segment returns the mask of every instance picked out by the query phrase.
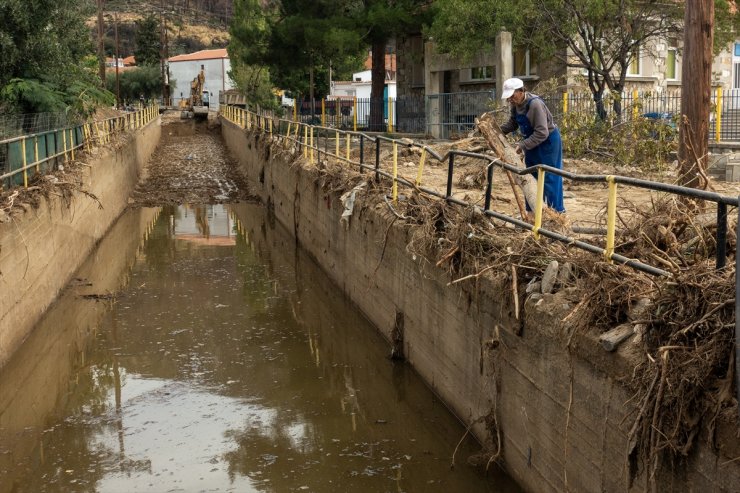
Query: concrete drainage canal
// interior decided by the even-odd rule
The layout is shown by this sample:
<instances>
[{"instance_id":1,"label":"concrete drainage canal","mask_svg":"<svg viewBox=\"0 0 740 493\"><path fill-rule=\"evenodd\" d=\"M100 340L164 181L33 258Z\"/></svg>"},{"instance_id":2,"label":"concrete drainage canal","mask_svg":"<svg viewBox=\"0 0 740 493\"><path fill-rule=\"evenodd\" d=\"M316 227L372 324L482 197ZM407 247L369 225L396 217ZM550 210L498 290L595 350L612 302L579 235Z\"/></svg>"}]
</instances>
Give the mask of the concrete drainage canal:
<instances>
[{"instance_id":1,"label":"concrete drainage canal","mask_svg":"<svg viewBox=\"0 0 740 493\"><path fill-rule=\"evenodd\" d=\"M517 492L518 488L492 465L487 472L466 463L480 449L458 422L406 364L390 360L389 346L283 229L253 200L213 128L173 122L163 127L161 144L150 163L148 178L135 191L130 209L121 217L18 352L0 372L0 493L52 491L278 491L461 491Z\"/></svg>"}]
</instances>

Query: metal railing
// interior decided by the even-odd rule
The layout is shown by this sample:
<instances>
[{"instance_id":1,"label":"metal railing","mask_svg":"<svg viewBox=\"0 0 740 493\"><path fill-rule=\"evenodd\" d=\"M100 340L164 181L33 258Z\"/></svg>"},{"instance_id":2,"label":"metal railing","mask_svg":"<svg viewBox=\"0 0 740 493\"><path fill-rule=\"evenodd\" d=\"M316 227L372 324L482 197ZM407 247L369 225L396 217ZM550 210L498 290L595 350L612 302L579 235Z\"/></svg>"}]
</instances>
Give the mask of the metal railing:
<instances>
[{"instance_id":1,"label":"metal railing","mask_svg":"<svg viewBox=\"0 0 740 493\"><path fill-rule=\"evenodd\" d=\"M723 268L726 263L726 249L728 225L727 206L737 207L740 203L737 197L724 196L717 193L687 187L616 175L582 175L543 165L521 168L483 154L454 150L441 155L427 145L387 137L317 125L312 125L279 118L267 113L257 113L231 106L221 108L221 116L244 129L260 131L295 143L311 163L316 162L316 156L324 155L355 166L361 171L373 171L378 181L381 176L391 180L392 201L397 201L397 184L414 188L453 204L479 208L481 213L532 232L535 237L544 236L602 256L608 261L624 264L653 275L671 275L668 271L616 253L615 246L617 189L619 184L714 202L717 206L717 238L716 268ZM542 228L544 200L544 182L547 173L553 173L574 182L589 183L606 183L608 187L607 212L607 224L604 248ZM490 209L494 167L520 175L534 174L537 179L537 202L534 207L534 221L533 225ZM456 156L479 159L487 163L487 181L485 195L485 206L481 208L453 197L454 162ZM424 162L428 156L447 164L448 174L445 194L422 186ZM421 155L415 184L397 175L398 146L421 148ZM380 150L384 142L393 147L393 167L391 171L381 169ZM368 164L365 159L365 148L368 143L375 146L375 161ZM359 145L360 157L359 162L351 159L352 138Z\"/></svg>"},{"instance_id":2,"label":"metal railing","mask_svg":"<svg viewBox=\"0 0 740 493\"><path fill-rule=\"evenodd\" d=\"M496 107L500 103L495 97L495 91L466 92L377 98L361 98L346 96L331 96L324 99L297 101L292 108L284 108L285 118L303 123L356 131L415 133L433 134L441 138L448 138L461 135L471 130L477 116ZM646 117L674 127L681 109L681 89L660 91L625 91L618 95L606 94L603 99L604 118L612 123L623 123ZM709 137L715 141L740 141L740 90L723 91L720 87L712 92ZM562 122L564 116L576 114L586 117L596 117L597 107L592 94L588 92L561 92L541 95L557 122ZM375 122L371 121L371 114L374 110L377 116Z\"/></svg>"},{"instance_id":3,"label":"metal railing","mask_svg":"<svg viewBox=\"0 0 740 493\"><path fill-rule=\"evenodd\" d=\"M83 148L89 150L95 145L109 143L113 135L126 131L139 129L155 119L159 113L159 106L153 105L133 112L99 121L93 121L50 131L20 136L0 141L0 186L7 188L21 185L28 187L30 178L35 174L40 174L56 169L58 165L75 159L75 154Z\"/></svg>"},{"instance_id":4,"label":"metal railing","mask_svg":"<svg viewBox=\"0 0 740 493\"><path fill-rule=\"evenodd\" d=\"M649 274L659 276L671 276L668 271L622 255L615 252L615 240L617 212L617 192L619 184L714 202L717 206L716 258L715 263L717 270L726 267L726 254L728 223L728 206L738 207L738 224L740 224L740 198L669 184L615 175L581 175L544 165L521 168L485 155L463 151L451 150L442 156L428 146L405 140L401 141L380 135L371 136L358 132L305 124L286 119L277 119L270 115L252 113L241 108L227 107L222 108L221 116L244 129L263 132L294 144L313 165L322 154L357 167L360 172L373 172L377 182L382 177L391 180L391 201L398 202L398 184L441 199L451 204L475 209L484 215L531 232L535 239L543 236L603 257L609 263L616 262ZM606 183L608 188L605 248L541 227L544 202L544 181L547 173L554 173L575 182ZM537 174L537 197L534 209L534 225L491 209L491 197L494 167L520 175ZM456 155L480 159L487 163L485 198L483 207L453 197L453 181ZM428 155L448 166L445 194L422 185L424 164ZM398 176L398 147L419 147L421 151L415 183ZM393 161L391 171L381 170L380 149L384 143L392 146ZM740 255L735 254L735 312L740 310ZM735 316L735 359L740 362L740 320ZM365 142L374 144L374 161L365 162ZM352 139L359 141L359 161L351 159ZM740 402L740 372L735 372L736 396ZM740 246L740 227L736 227L736 243ZM328 144L330 140L334 140L333 153ZM325 147L321 149L322 133Z\"/></svg>"}]
</instances>

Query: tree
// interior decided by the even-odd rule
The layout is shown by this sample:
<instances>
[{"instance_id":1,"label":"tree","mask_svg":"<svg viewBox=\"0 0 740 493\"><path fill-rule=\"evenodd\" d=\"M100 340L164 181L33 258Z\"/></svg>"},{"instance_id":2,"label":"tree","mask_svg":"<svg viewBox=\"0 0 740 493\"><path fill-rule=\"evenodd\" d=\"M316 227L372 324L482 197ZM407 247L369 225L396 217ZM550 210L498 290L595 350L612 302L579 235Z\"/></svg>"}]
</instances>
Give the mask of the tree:
<instances>
[{"instance_id":1,"label":"tree","mask_svg":"<svg viewBox=\"0 0 740 493\"><path fill-rule=\"evenodd\" d=\"M230 29L232 40L229 46L229 56L236 66L266 67L272 80L277 86L302 94L308 92L311 100L315 97L317 72L327 72L329 64L343 65L348 58L356 57L361 48L359 35L351 18L346 15L345 0L284 0L277 2L262 2L258 0L236 0L234 17Z\"/></svg>"},{"instance_id":2,"label":"tree","mask_svg":"<svg viewBox=\"0 0 740 493\"><path fill-rule=\"evenodd\" d=\"M262 67L240 63L233 66L229 74L239 90L247 97L247 100L264 108L277 109L277 103L273 93L273 85L270 78L269 71L266 67Z\"/></svg>"},{"instance_id":3,"label":"tree","mask_svg":"<svg viewBox=\"0 0 740 493\"><path fill-rule=\"evenodd\" d=\"M142 94L147 98L154 98L161 94L161 87L162 81L160 67L153 65L145 65L134 69L125 71L120 74L120 97L128 102L137 101ZM107 79L108 90L112 92L115 90L115 79L109 76Z\"/></svg>"},{"instance_id":4,"label":"tree","mask_svg":"<svg viewBox=\"0 0 740 493\"><path fill-rule=\"evenodd\" d=\"M598 115L603 118L606 114L603 101L605 90L619 95L624 88L628 71L636 56L646 56L655 42L678 37L682 31L684 2L668 2L660 0L520 0L514 9L508 0L438 0L439 12L430 31L440 51L470 57L476 50L492 47L496 34L506 28L512 32L516 46L533 50L540 59L555 59L566 66L585 70L589 87L596 103ZM729 12L728 0L715 0L723 12ZM726 34L717 38L725 41L732 27L730 23L725 23ZM614 109L617 114L622 113L619 99L615 98Z\"/></svg>"},{"instance_id":5,"label":"tree","mask_svg":"<svg viewBox=\"0 0 740 493\"><path fill-rule=\"evenodd\" d=\"M88 27L85 26L85 20L91 13L90 6L85 0L36 0L31 9L25 0L3 0L0 4L0 16L3 20L0 31L0 110L4 112L23 113L69 110L80 113L87 113L97 104L108 104L112 95L99 87L100 83L95 71L85 61L85 57L93 53Z\"/></svg>"},{"instance_id":6,"label":"tree","mask_svg":"<svg viewBox=\"0 0 740 493\"><path fill-rule=\"evenodd\" d=\"M137 65L153 66L160 64L160 54L161 50L159 21L155 15L151 14L136 22L136 46L134 53Z\"/></svg>"}]
</instances>

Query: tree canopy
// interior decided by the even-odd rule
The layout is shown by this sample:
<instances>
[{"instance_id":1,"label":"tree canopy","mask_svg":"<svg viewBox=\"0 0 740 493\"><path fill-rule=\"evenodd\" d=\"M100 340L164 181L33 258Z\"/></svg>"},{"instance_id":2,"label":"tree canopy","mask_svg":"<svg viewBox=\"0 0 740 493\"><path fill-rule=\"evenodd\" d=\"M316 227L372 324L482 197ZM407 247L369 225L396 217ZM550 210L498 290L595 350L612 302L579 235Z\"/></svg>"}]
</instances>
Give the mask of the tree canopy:
<instances>
[{"instance_id":1,"label":"tree canopy","mask_svg":"<svg viewBox=\"0 0 740 493\"><path fill-rule=\"evenodd\" d=\"M642 57L657 42L673 38L681 39L683 16L685 6L684 2L667 2L660 0L519 0L513 9L510 1L498 0L438 0L439 12L430 31L440 51L468 57L480 49L492 47L497 33L505 29L512 33L515 46L533 50L540 59L556 59L570 67L585 69L589 88L598 104L605 91L622 92L630 65L639 52ZM719 50L729 42L736 16L731 16L728 0L715 0L718 20L716 25L715 52Z\"/></svg>"},{"instance_id":2,"label":"tree canopy","mask_svg":"<svg viewBox=\"0 0 740 493\"><path fill-rule=\"evenodd\" d=\"M0 31L0 110L11 113L51 112L70 110L82 113L89 111L98 103L112 103L111 94L99 87L100 83L95 71L94 58L88 58L92 53L90 33L84 22L89 13L88 3L82 0L35 0L31 8L26 0L3 0L0 4L0 16L3 20Z\"/></svg>"},{"instance_id":3,"label":"tree canopy","mask_svg":"<svg viewBox=\"0 0 740 493\"><path fill-rule=\"evenodd\" d=\"M160 23L156 16L151 14L136 22L135 47L134 53L137 65L144 66L154 66L160 64L161 54L160 29Z\"/></svg>"}]
</instances>

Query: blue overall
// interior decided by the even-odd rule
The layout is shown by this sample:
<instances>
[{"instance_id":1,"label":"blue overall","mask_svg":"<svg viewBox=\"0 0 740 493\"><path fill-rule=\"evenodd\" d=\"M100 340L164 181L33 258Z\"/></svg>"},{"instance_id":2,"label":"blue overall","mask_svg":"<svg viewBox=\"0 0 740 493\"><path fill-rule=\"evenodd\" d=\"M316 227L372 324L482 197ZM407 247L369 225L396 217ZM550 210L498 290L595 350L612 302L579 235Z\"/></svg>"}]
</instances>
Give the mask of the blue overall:
<instances>
[{"instance_id":1,"label":"blue overall","mask_svg":"<svg viewBox=\"0 0 740 493\"><path fill-rule=\"evenodd\" d=\"M530 150L525 150L525 164L527 168L539 164L544 164L559 169L563 169L562 156L562 144L559 130L555 128L544 142ZM557 212L565 212L563 201L563 192L562 177L553 173L546 173L545 177L544 194L545 203ZM525 139L533 134L534 130L527 116L531 99L527 103L524 114L519 114L513 109L514 115L520 131ZM527 211L531 210L530 204L526 203Z\"/></svg>"}]
</instances>

